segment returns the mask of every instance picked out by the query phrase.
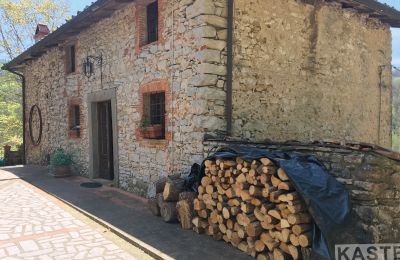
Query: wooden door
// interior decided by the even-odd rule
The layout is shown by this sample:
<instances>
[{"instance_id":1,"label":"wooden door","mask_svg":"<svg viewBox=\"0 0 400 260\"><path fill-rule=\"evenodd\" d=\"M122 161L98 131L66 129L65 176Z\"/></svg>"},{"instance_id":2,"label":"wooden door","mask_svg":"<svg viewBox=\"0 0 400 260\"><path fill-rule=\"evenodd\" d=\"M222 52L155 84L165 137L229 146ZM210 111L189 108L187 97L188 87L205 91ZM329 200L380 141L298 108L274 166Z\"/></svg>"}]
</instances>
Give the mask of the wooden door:
<instances>
[{"instance_id":1,"label":"wooden door","mask_svg":"<svg viewBox=\"0 0 400 260\"><path fill-rule=\"evenodd\" d=\"M99 164L99 177L104 179L113 180L114 178L113 150L113 140L112 123L111 102L109 101L98 103L97 107L98 117L98 130Z\"/></svg>"}]
</instances>

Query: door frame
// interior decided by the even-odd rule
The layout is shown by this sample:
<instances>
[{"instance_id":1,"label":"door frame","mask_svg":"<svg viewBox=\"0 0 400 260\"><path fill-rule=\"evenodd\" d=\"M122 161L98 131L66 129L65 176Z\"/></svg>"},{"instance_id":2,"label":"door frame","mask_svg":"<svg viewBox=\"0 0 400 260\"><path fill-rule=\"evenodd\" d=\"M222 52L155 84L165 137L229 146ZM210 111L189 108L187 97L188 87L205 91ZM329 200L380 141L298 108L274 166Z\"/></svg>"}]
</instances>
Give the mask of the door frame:
<instances>
[{"instance_id":1,"label":"door frame","mask_svg":"<svg viewBox=\"0 0 400 260\"><path fill-rule=\"evenodd\" d=\"M112 127L113 135L112 133L113 143L113 151L114 175L114 186L119 188L119 170L118 143L117 120L117 112L116 93L116 89L114 88L112 89L104 90L88 94L87 98L88 110L88 119L89 151L89 176L92 180L99 177L99 161L98 138L98 128L97 107L97 103L107 101L111 101L111 107Z\"/></svg>"}]
</instances>

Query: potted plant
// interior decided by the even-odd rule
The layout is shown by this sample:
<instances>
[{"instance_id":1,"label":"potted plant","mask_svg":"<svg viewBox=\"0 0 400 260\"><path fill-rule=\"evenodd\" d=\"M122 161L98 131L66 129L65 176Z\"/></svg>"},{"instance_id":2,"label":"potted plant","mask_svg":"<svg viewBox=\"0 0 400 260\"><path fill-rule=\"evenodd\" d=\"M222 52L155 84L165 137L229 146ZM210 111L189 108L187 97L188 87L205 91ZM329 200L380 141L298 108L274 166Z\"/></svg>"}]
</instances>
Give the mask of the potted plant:
<instances>
[{"instance_id":1,"label":"potted plant","mask_svg":"<svg viewBox=\"0 0 400 260\"><path fill-rule=\"evenodd\" d=\"M80 136L80 126L75 126L71 128L69 134L70 134L70 138L79 138Z\"/></svg>"},{"instance_id":2,"label":"potted plant","mask_svg":"<svg viewBox=\"0 0 400 260\"><path fill-rule=\"evenodd\" d=\"M73 162L72 157L72 155L67 153L62 149L60 148L55 151L50 157L50 164L53 168L52 176L57 177L64 177L69 176L71 175L71 171L70 167Z\"/></svg>"},{"instance_id":3,"label":"potted plant","mask_svg":"<svg viewBox=\"0 0 400 260\"><path fill-rule=\"evenodd\" d=\"M149 119L147 118L143 118L141 122L141 130L143 138L148 139L158 139L162 138L162 125L160 124L155 124L153 125L151 124Z\"/></svg>"}]
</instances>

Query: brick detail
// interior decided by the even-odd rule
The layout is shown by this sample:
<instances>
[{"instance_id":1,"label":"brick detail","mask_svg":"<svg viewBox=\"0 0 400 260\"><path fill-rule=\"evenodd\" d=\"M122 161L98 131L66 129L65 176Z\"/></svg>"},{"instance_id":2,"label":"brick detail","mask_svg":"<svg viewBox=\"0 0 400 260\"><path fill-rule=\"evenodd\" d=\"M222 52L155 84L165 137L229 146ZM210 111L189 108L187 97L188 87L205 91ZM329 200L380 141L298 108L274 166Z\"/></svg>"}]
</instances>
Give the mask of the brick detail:
<instances>
[{"instance_id":1,"label":"brick detail","mask_svg":"<svg viewBox=\"0 0 400 260\"><path fill-rule=\"evenodd\" d=\"M140 89L139 111L142 117L143 114L144 106L143 99L144 101L144 95L154 93L165 92L165 140L160 140L144 139L140 127L140 121L136 123L137 127L135 132L137 141L142 145L146 147L152 147L156 148L165 149L168 147L168 144L171 139L171 134L172 134L169 130L169 118L170 96L169 94L170 90L169 83L167 79L161 79L163 80L158 80L147 83L141 86Z\"/></svg>"},{"instance_id":2,"label":"brick detail","mask_svg":"<svg viewBox=\"0 0 400 260\"><path fill-rule=\"evenodd\" d=\"M149 47L153 45L161 44L165 42L164 34L165 26L165 22L166 0L158 0L158 40L154 42L147 44L146 41L146 36L147 32L146 25L146 7L148 3L141 2L136 5L135 14L136 29L135 36L135 50L136 54L139 54L143 48Z\"/></svg>"},{"instance_id":3,"label":"brick detail","mask_svg":"<svg viewBox=\"0 0 400 260\"><path fill-rule=\"evenodd\" d=\"M82 102L81 98L75 97L74 98L70 98L68 101L68 117L67 115L68 121L68 127L67 132L68 130L68 135L69 139L80 139L81 137L82 132L84 124L83 119L82 106ZM74 106L79 106L80 114L80 129L79 131L71 130L71 129L73 126L73 120L74 114L73 116L74 111L73 110Z\"/></svg>"}]
</instances>

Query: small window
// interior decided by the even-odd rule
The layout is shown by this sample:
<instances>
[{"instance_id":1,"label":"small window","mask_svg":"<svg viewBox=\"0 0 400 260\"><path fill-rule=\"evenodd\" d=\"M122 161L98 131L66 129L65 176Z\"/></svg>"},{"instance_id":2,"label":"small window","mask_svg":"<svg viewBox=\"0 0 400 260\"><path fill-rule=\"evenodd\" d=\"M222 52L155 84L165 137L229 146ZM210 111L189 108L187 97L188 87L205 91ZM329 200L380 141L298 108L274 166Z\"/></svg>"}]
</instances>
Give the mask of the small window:
<instances>
[{"instance_id":1,"label":"small window","mask_svg":"<svg viewBox=\"0 0 400 260\"><path fill-rule=\"evenodd\" d=\"M80 106L78 105L72 105L70 108L70 114L69 119L70 117L69 129L70 137L74 137L76 138L80 137L81 123L81 115Z\"/></svg>"},{"instance_id":2,"label":"small window","mask_svg":"<svg viewBox=\"0 0 400 260\"><path fill-rule=\"evenodd\" d=\"M69 73L74 73L76 69L76 53L75 46L74 45L66 47L66 72Z\"/></svg>"},{"instance_id":3,"label":"small window","mask_svg":"<svg viewBox=\"0 0 400 260\"><path fill-rule=\"evenodd\" d=\"M158 93L154 93L144 94L143 99L144 99L143 108L143 112L142 125L141 125L143 137L146 139L165 139L165 92L160 92Z\"/></svg>"},{"instance_id":4,"label":"small window","mask_svg":"<svg viewBox=\"0 0 400 260\"><path fill-rule=\"evenodd\" d=\"M147 30L147 44L154 42L158 40L158 1L155 1L155 2L148 4L146 8L146 18L147 24L146 22Z\"/></svg>"},{"instance_id":5,"label":"small window","mask_svg":"<svg viewBox=\"0 0 400 260\"><path fill-rule=\"evenodd\" d=\"M78 105L74 105L73 108L73 128L81 127L80 126L80 107Z\"/></svg>"}]
</instances>

